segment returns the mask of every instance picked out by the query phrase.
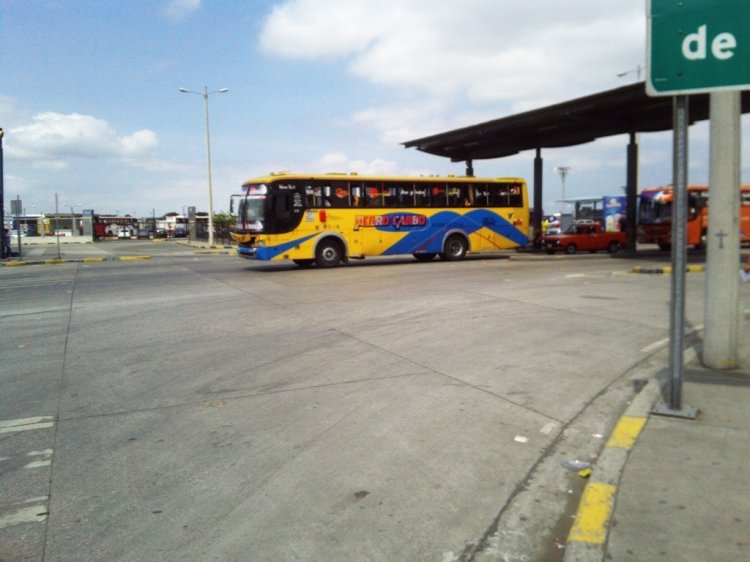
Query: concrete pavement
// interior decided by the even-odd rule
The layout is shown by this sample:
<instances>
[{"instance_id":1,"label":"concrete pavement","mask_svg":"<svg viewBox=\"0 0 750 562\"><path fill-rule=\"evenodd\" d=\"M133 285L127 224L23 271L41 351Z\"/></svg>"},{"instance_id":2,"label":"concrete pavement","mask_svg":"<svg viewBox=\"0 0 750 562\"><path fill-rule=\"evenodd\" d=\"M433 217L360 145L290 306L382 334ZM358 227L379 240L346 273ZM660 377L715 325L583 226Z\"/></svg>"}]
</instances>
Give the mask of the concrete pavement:
<instances>
[{"instance_id":1,"label":"concrete pavement","mask_svg":"<svg viewBox=\"0 0 750 562\"><path fill-rule=\"evenodd\" d=\"M638 562L646 560L727 562L750 559L750 541L747 530L750 519L750 474L746 468L750 454L750 335L748 315L745 310L745 327L740 344L740 368L729 371L707 369L700 364L700 344L686 351L682 400L683 409L698 408L698 416L693 420L653 414L653 406L659 402L668 402L669 392L667 369L650 380L619 421L599 458L581 499L577 515L568 538L564 561L569 562L614 560L618 562Z\"/></svg>"},{"instance_id":2,"label":"concrete pavement","mask_svg":"<svg viewBox=\"0 0 750 562\"><path fill-rule=\"evenodd\" d=\"M164 239L122 242L115 240L110 240L94 243L81 237L62 237L59 247L54 240L41 238L23 242L19 257L17 245L12 245L13 256L0 260L0 266L13 267L31 265L56 265L64 263L94 263L110 261L137 261L150 259L154 256L195 251L209 252L213 254L228 254L234 251L233 247L222 245L210 245L206 243Z\"/></svg>"},{"instance_id":3,"label":"concrete pavement","mask_svg":"<svg viewBox=\"0 0 750 562\"><path fill-rule=\"evenodd\" d=\"M700 416L692 421L652 416L653 403L662 399L660 382L665 376L664 372L656 373L636 398L613 432L591 475L576 522L566 546L566 560L738 560L750 558L748 543L743 534L750 512L748 501L741 494L749 482L743 471L743 462L750 452L747 432L750 427L750 417L742 408L750 383L750 340L746 324L742 346L742 368L729 373L703 369L695 357L698 347L687 357L684 403L700 408ZM666 268L649 267L638 271L642 273L670 273ZM743 304L747 306L748 284L742 290ZM91 250L102 251L110 245L105 245ZM80 252L86 253L88 247L81 247Z\"/></svg>"}]
</instances>

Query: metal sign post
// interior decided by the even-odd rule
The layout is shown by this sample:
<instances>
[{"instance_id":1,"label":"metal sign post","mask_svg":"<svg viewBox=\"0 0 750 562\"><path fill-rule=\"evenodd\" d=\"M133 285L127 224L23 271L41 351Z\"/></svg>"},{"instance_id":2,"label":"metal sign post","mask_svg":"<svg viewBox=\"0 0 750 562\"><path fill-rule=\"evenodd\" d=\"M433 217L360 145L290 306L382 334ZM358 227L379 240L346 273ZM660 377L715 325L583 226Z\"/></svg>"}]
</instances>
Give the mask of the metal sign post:
<instances>
[{"instance_id":1,"label":"metal sign post","mask_svg":"<svg viewBox=\"0 0 750 562\"><path fill-rule=\"evenodd\" d=\"M647 36L647 93L652 96L675 96L674 136L674 188L672 220L672 291L670 367L671 371L669 405L661 404L654 409L655 413L695 418L698 410L682 405L682 374L683 370L687 203L687 95L702 92L735 91L750 87L750 28L747 24L750 13L750 3L746 0L647 0L648 23ZM727 160L721 164L727 173L738 173L739 159ZM712 224L722 224L724 220L732 221L732 216L718 216L718 204L712 219ZM711 316L707 316L705 333L711 332L716 326ZM712 158L712 169L720 165ZM726 136L730 132L721 130L719 134ZM714 277L709 270L707 278ZM727 308L737 305L736 301ZM707 342L704 333L704 347Z\"/></svg>"},{"instance_id":2,"label":"metal sign post","mask_svg":"<svg viewBox=\"0 0 750 562\"><path fill-rule=\"evenodd\" d=\"M655 406L654 413L679 417L696 418L697 410L693 407L687 406L683 408L682 399L685 329L684 317L687 251L687 204L688 200L687 187L688 137L688 97L683 95L674 97L674 134L671 250L672 264L670 322L670 383L669 404L660 403Z\"/></svg>"}]
</instances>

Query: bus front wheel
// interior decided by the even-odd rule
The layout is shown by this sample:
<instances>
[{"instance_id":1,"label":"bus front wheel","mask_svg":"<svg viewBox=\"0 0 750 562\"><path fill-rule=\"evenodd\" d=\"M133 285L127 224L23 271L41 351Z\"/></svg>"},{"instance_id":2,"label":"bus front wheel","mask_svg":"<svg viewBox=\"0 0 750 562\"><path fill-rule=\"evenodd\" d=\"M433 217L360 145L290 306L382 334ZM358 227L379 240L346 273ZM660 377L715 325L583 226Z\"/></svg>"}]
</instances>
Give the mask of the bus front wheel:
<instances>
[{"instance_id":1,"label":"bus front wheel","mask_svg":"<svg viewBox=\"0 0 750 562\"><path fill-rule=\"evenodd\" d=\"M320 267L328 268L338 266L342 260L343 253L341 244L337 241L332 239L328 239L320 242L316 250L316 255L315 262Z\"/></svg>"},{"instance_id":2,"label":"bus front wheel","mask_svg":"<svg viewBox=\"0 0 750 562\"><path fill-rule=\"evenodd\" d=\"M468 245L464 237L459 235L452 235L445 241L444 252L440 254L441 258L448 261L453 261L460 260L465 258L468 250Z\"/></svg>"}]
</instances>

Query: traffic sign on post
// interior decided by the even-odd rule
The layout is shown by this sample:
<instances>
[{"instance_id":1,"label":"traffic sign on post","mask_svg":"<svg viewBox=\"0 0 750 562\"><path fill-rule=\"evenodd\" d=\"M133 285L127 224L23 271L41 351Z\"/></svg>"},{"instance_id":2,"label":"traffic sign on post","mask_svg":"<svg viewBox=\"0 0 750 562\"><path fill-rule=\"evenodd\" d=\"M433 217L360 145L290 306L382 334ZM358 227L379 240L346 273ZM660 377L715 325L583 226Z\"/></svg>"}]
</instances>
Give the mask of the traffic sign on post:
<instances>
[{"instance_id":1,"label":"traffic sign on post","mask_svg":"<svg viewBox=\"0 0 750 562\"><path fill-rule=\"evenodd\" d=\"M648 14L647 77L646 85L648 94L652 96L666 96L715 91L725 89L750 89L750 0L649 0Z\"/></svg>"}]
</instances>

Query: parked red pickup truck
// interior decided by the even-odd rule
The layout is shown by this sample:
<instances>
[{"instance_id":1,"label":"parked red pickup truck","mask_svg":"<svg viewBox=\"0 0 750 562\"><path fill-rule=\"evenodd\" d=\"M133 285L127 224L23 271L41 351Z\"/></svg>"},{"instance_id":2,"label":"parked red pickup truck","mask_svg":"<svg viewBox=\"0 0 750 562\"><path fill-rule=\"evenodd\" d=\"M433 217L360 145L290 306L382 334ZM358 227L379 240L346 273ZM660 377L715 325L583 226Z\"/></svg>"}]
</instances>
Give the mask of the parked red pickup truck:
<instances>
[{"instance_id":1,"label":"parked red pickup truck","mask_svg":"<svg viewBox=\"0 0 750 562\"><path fill-rule=\"evenodd\" d=\"M596 222L590 223L577 223L572 225L564 232L559 234L544 236L543 245L548 255L559 251L563 251L568 254L574 254L578 251L584 251L595 252L599 250L606 250L610 253L615 253L622 247L626 246L626 234L622 232L608 232L602 231L600 224Z\"/></svg>"}]
</instances>

